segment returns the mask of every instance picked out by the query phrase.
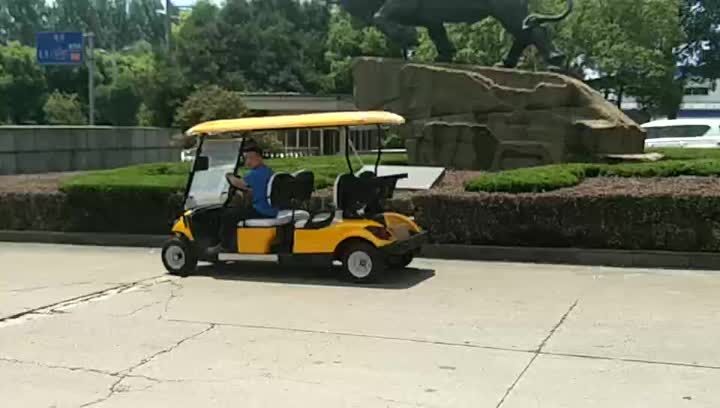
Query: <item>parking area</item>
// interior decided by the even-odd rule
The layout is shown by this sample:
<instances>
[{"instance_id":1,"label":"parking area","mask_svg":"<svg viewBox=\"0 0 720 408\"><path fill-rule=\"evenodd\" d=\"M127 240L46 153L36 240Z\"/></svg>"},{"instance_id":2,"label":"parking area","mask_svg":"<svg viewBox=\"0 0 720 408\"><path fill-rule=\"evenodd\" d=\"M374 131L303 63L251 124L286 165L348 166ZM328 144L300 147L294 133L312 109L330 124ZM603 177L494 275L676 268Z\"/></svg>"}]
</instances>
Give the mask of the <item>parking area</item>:
<instances>
[{"instance_id":1,"label":"parking area","mask_svg":"<svg viewBox=\"0 0 720 408\"><path fill-rule=\"evenodd\" d=\"M426 260L419 260L381 285L363 286L341 283L325 271L291 270L270 264L237 263L218 270L204 266L196 276L182 279L165 275L157 250L0 243L0 399L6 407L563 407L720 407L720 349L720 273Z\"/></svg>"}]
</instances>

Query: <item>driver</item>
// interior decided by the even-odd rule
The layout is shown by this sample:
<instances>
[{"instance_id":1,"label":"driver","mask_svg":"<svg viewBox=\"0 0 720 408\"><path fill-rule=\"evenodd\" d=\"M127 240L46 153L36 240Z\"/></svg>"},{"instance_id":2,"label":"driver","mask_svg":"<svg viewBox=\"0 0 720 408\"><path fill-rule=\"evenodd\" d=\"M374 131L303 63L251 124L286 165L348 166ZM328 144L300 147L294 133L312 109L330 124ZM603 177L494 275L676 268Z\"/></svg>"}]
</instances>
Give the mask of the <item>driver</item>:
<instances>
[{"instance_id":1,"label":"driver","mask_svg":"<svg viewBox=\"0 0 720 408\"><path fill-rule=\"evenodd\" d=\"M243 149L244 164L249 170L243 179L231 173L226 173L226 178L230 185L236 189L251 195L252 199L252 206L229 206L224 208L220 223L220 244L209 249L210 255L216 255L223 252L237 253L237 225L242 220L251 219L274 218L278 215L278 210L270 205L267 196L267 186L273 173L271 169L264 164L261 147L254 143Z\"/></svg>"}]
</instances>

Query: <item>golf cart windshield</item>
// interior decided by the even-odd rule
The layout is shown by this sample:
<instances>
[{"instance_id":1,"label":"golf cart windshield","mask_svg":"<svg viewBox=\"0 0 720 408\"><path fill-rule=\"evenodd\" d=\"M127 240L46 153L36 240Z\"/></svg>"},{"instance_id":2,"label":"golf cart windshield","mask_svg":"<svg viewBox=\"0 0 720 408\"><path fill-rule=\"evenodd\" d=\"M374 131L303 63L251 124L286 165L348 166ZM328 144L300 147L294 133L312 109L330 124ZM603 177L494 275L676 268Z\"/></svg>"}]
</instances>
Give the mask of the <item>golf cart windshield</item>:
<instances>
[{"instance_id":1,"label":"golf cart windshield","mask_svg":"<svg viewBox=\"0 0 720 408\"><path fill-rule=\"evenodd\" d=\"M237 160L238 152L243 139L235 139L219 140L209 139L204 141L202 146L201 155L208 158L208 170L197 170L192 179L185 205L185 209L192 209L201 206L221 204L226 200L229 186L224 174L234 172Z\"/></svg>"}]
</instances>

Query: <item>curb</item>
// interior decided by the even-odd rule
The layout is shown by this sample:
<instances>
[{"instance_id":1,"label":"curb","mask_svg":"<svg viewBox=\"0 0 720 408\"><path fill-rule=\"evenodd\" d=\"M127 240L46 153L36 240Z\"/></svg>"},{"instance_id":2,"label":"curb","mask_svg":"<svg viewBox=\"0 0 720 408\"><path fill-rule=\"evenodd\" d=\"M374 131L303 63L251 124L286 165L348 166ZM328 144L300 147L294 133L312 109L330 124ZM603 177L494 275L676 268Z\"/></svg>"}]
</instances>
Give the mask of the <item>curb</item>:
<instances>
[{"instance_id":1,"label":"curb","mask_svg":"<svg viewBox=\"0 0 720 408\"><path fill-rule=\"evenodd\" d=\"M38 243L80 245L101 246L138 247L161 247L168 236L160 235L120 234L92 233L59 232L51 231L20 231L0 230L0 242Z\"/></svg>"},{"instance_id":2,"label":"curb","mask_svg":"<svg viewBox=\"0 0 720 408\"><path fill-rule=\"evenodd\" d=\"M594 249L570 248L513 247L483 246L443 244L441 245L428 245L423 249L422 256L428 258L465 260L549 264L563 264L578 265L641 268L683 269L714 270L720 270L720 253L635 250Z\"/></svg>"},{"instance_id":3,"label":"curb","mask_svg":"<svg viewBox=\"0 0 720 408\"><path fill-rule=\"evenodd\" d=\"M461 245L447 244L433 244L424 246L421 256L426 258L456 260L554 264L562 264L617 267L720 270L720 253L626 250L565 248L513 247ZM42 243L101 246L146 247L161 247L168 235L143 235L33 231L18 231L0 230L0 242Z\"/></svg>"}]
</instances>

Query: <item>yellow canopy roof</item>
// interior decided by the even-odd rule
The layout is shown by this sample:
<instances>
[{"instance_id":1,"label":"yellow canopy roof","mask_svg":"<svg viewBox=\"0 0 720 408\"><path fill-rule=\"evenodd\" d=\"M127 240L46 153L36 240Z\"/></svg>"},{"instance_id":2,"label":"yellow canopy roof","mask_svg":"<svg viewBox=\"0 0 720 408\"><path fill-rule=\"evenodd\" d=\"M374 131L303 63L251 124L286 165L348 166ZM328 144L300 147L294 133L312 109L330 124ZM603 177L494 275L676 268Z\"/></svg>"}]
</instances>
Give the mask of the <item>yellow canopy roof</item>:
<instances>
[{"instance_id":1,"label":"yellow canopy roof","mask_svg":"<svg viewBox=\"0 0 720 408\"><path fill-rule=\"evenodd\" d=\"M194 126L186 132L187 135L214 134L229 132L255 131L306 128L317 128L374 125L399 125L405 123L405 119L397 114L381 111L351 111L349 112L337 112L278 116L256 117L210 121Z\"/></svg>"}]
</instances>

